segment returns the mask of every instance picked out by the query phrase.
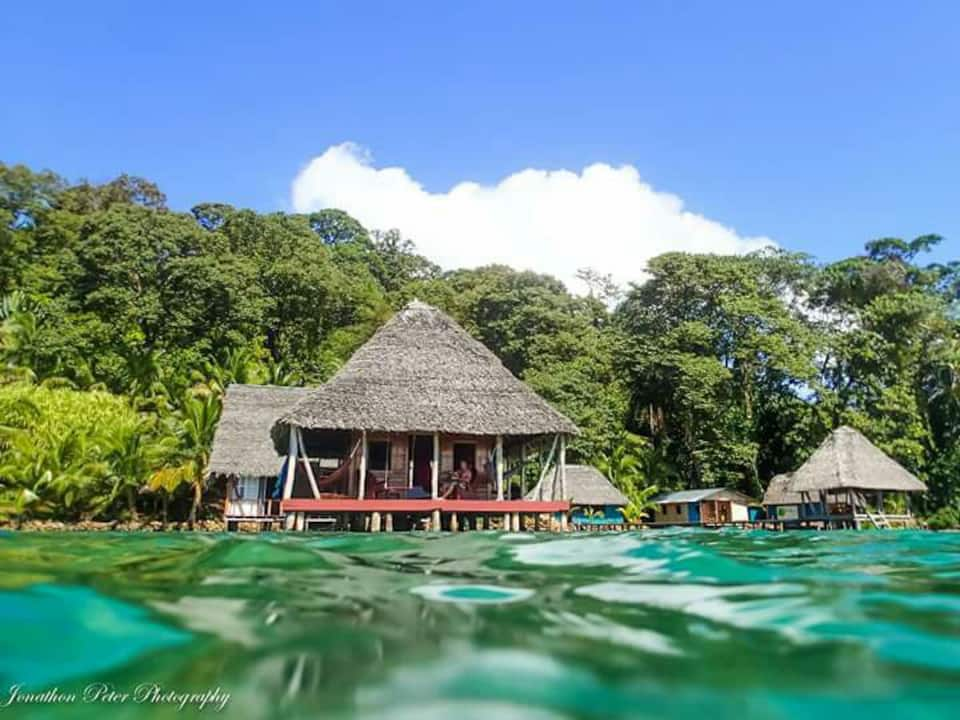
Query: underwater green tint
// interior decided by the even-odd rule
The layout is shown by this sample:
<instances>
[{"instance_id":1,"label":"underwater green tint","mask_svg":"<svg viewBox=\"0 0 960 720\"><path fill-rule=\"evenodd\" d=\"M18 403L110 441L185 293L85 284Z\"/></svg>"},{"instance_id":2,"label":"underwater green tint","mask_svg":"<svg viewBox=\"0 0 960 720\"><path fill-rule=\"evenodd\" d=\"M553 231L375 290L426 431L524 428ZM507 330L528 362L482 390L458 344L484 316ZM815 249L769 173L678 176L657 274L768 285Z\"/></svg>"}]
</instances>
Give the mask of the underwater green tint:
<instances>
[{"instance_id":1,"label":"underwater green tint","mask_svg":"<svg viewBox=\"0 0 960 720\"><path fill-rule=\"evenodd\" d=\"M954 717L960 704L960 535L894 531L814 533L666 530L616 535L540 536L473 533L440 536L408 535L1 534L0 548L0 705L14 683L32 691L78 692L94 681L125 691L148 682L183 693L220 688L232 696L221 716L305 718L792 718L824 714L853 719ZM170 704L88 704L20 704L0 711L10 717L63 718L217 716L216 707L178 709Z\"/></svg>"}]
</instances>

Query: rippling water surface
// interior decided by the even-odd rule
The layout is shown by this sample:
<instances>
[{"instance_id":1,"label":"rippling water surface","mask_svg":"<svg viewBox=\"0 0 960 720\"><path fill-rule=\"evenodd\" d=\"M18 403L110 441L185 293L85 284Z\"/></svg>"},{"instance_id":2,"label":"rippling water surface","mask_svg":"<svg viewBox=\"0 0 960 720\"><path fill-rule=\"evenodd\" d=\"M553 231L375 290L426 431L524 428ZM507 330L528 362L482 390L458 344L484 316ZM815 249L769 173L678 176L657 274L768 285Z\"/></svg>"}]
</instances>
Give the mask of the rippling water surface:
<instances>
[{"instance_id":1,"label":"rippling water surface","mask_svg":"<svg viewBox=\"0 0 960 720\"><path fill-rule=\"evenodd\" d=\"M178 534L0 534L0 704L8 701L10 686L37 693L53 688L78 695L76 702L15 704L0 710L12 717L215 717L216 707L178 709L170 702L83 703L82 691L96 681L123 693L147 682L182 694L220 688L231 697L220 716L306 718L680 718L897 717L957 717L960 712L960 535L916 532L804 533L680 531L562 537L476 533L453 535L293 535L225 536Z\"/></svg>"}]
</instances>

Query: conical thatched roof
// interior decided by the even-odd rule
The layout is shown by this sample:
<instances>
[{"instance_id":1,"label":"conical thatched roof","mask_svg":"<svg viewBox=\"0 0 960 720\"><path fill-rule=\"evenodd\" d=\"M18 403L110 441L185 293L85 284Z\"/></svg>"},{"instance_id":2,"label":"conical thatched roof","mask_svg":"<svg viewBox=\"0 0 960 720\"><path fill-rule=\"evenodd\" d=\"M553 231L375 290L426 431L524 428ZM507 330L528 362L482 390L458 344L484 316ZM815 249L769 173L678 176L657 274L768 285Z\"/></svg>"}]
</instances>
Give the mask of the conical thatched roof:
<instances>
[{"instance_id":1,"label":"conical thatched roof","mask_svg":"<svg viewBox=\"0 0 960 720\"><path fill-rule=\"evenodd\" d=\"M628 498L608 480L606 476L595 467L588 465L566 465L565 480L567 498L560 498L559 479L555 483L553 473L543 482L539 482L526 496L526 500L570 500L573 506L626 506L629 502Z\"/></svg>"},{"instance_id":2,"label":"conical thatched roof","mask_svg":"<svg viewBox=\"0 0 960 720\"><path fill-rule=\"evenodd\" d=\"M271 436L271 428L278 417L287 412L310 392L305 388L233 384L228 387L224 396L222 414L215 433L208 470L209 474L264 476L273 476L279 472L283 461L275 449Z\"/></svg>"},{"instance_id":3,"label":"conical thatched roof","mask_svg":"<svg viewBox=\"0 0 960 720\"><path fill-rule=\"evenodd\" d=\"M579 432L573 423L511 374L494 354L440 310L414 300L381 327L328 383L314 390L281 419L281 423L308 428L405 432L435 432L489 435L527 435L560 432L572 434Z\"/></svg>"},{"instance_id":4,"label":"conical thatched roof","mask_svg":"<svg viewBox=\"0 0 960 720\"><path fill-rule=\"evenodd\" d=\"M831 433L807 461L792 476L788 491L794 493L836 489L850 489L896 491L926 491L926 485L874 445L855 429L843 426Z\"/></svg>"}]
</instances>

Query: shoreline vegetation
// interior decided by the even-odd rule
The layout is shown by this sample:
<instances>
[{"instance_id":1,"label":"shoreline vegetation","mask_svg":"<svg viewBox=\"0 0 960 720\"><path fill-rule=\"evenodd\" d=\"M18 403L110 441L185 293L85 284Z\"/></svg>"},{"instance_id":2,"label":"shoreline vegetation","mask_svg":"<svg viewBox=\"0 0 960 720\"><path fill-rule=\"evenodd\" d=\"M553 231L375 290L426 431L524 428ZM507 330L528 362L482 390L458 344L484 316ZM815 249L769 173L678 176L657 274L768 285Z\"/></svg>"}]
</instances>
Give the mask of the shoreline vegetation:
<instances>
[{"instance_id":1,"label":"shoreline vegetation","mask_svg":"<svg viewBox=\"0 0 960 720\"><path fill-rule=\"evenodd\" d=\"M578 296L553 277L499 265L444 272L397 230L370 230L342 211L331 209L305 215L260 212L203 202L184 213L169 209L162 191L146 179L124 175L105 183L68 182L54 173L0 164L0 527L70 529L221 527L222 489L208 485L205 472L224 390L231 383L315 385L326 381L384 320L414 297L443 309L496 354L506 367L578 424L584 433L570 447L570 461L595 464L632 500L638 520L654 485L664 490L725 486L759 499L770 478L798 467L834 427L852 426L930 486L918 509L934 529L960 526L960 262L927 262L927 253L942 243L936 235L872 240L860 254L830 264L776 248L736 257L667 252L634 269L638 282L624 289L590 268L578 274L588 292Z\"/></svg>"}]
</instances>

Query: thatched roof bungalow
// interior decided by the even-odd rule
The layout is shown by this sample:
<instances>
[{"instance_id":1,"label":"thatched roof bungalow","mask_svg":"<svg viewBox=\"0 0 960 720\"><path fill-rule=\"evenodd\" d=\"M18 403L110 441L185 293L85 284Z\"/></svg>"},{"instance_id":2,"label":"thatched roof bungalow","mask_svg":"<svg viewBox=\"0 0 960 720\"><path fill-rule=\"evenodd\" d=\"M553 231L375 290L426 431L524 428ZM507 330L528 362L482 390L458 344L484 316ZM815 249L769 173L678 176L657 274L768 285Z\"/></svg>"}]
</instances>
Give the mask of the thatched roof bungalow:
<instances>
[{"instance_id":1,"label":"thatched roof bungalow","mask_svg":"<svg viewBox=\"0 0 960 720\"><path fill-rule=\"evenodd\" d=\"M579 432L575 424L508 371L494 354L447 315L424 303L413 301L382 326L324 386L292 394L284 407L270 406L265 396L253 410L247 434L262 433L263 421L271 412L275 474L283 467L282 502L285 513L306 524L312 515L371 509L376 514L399 508L427 509L438 526L440 509L480 512L480 502L511 502L507 478L527 476L527 464L540 452L541 480L552 476L562 488L566 483L566 438ZM569 505L560 499L534 504L541 511L553 511ZM241 465L229 465L218 451L216 468L236 471ZM507 506L481 506L488 511L507 511ZM223 445L231 444L230 422Z\"/></svg>"},{"instance_id":2,"label":"thatched roof bungalow","mask_svg":"<svg viewBox=\"0 0 960 720\"><path fill-rule=\"evenodd\" d=\"M794 500L801 509L800 520L815 518L831 524L850 524L856 527L865 519L876 526L885 526L889 518L884 506L884 493L908 494L927 491L926 485L901 465L888 456L854 428L842 426L832 432L801 467L792 473L773 479L764 504L784 506L787 500ZM895 512L890 516L897 521L910 519L908 499L904 512ZM873 510L867 498L873 498Z\"/></svg>"}]
</instances>

